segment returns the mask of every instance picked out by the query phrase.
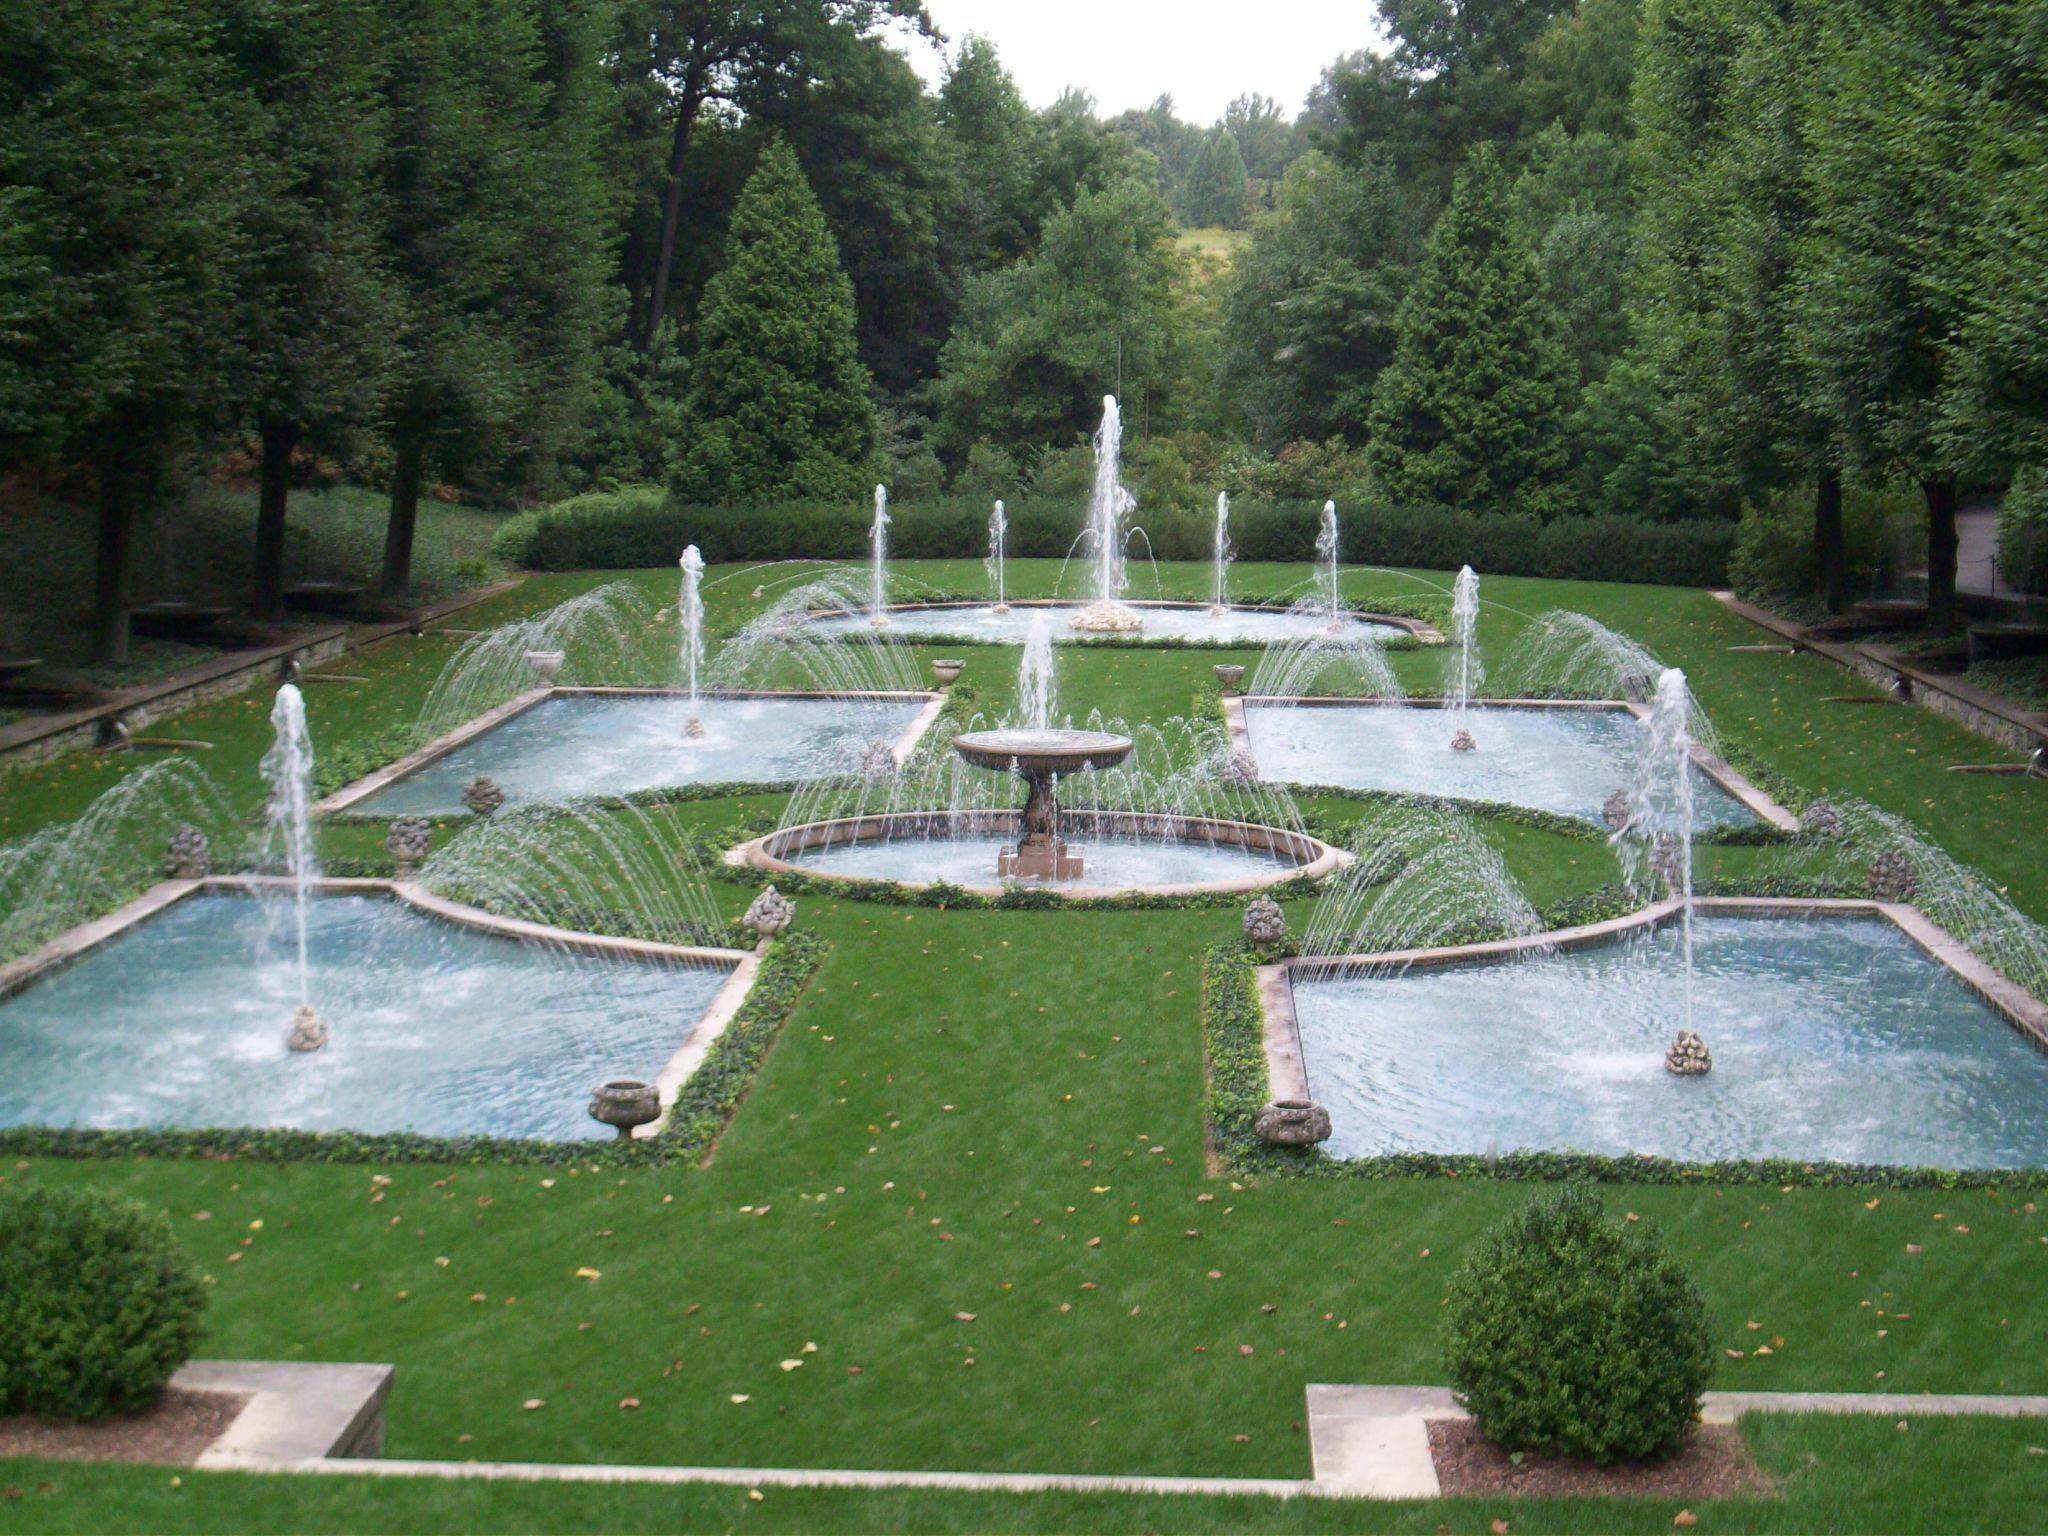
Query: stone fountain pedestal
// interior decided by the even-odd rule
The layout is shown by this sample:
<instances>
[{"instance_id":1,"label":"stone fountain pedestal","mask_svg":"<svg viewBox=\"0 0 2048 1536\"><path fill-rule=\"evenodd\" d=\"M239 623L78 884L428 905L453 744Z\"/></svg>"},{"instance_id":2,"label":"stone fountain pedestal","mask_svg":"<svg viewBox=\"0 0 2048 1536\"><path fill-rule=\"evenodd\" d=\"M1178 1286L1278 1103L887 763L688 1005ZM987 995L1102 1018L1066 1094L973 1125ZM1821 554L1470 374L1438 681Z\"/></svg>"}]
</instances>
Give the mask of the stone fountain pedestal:
<instances>
[{"instance_id":1,"label":"stone fountain pedestal","mask_svg":"<svg viewBox=\"0 0 2048 1536\"><path fill-rule=\"evenodd\" d=\"M962 734L953 741L954 752L971 765L1013 773L1027 782L1019 845L999 852L998 877L1060 881L1080 879L1084 872L1084 859L1069 852L1058 830L1057 780L1065 775L1115 766L1133 750L1132 739L1114 733L1063 729L1006 729Z\"/></svg>"}]
</instances>

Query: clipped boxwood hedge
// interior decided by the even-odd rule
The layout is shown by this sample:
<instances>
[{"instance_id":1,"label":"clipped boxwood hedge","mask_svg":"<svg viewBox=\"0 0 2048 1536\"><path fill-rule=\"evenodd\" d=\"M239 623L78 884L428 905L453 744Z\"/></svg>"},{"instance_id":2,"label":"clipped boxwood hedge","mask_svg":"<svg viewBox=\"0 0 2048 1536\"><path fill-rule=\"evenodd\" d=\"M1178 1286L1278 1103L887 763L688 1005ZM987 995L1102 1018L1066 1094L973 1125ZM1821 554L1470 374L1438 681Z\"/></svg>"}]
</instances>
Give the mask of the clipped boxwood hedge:
<instances>
[{"instance_id":1,"label":"clipped boxwood hedge","mask_svg":"<svg viewBox=\"0 0 2048 1536\"><path fill-rule=\"evenodd\" d=\"M1344 563L1449 569L1466 562L1489 574L1701 586L1724 585L1736 526L1727 521L1656 522L1645 519L1570 517L1545 522L1529 517L1380 504L1342 508ZM708 507L678 503L657 487L590 493L509 519L496 534L495 553L509 564L536 570L646 568L672 566L684 544L696 543L710 563L808 559L857 560L866 557L871 508L857 502ZM980 559L986 552L989 505L981 500L942 498L892 507L891 552L903 559ZM1321 504L1313 502L1246 503L1232 508L1232 532L1241 561L1302 562L1312 560ZM1083 529L1085 509L1065 500L1021 500L1007 506L1009 553L1015 557L1064 558ZM1209 560L1214 521L1209 511L1146 508L1135 516L1159 560Z\"/></svg>"},{"instance_id":2,"label":"clipped boxwood hedge","mask_svg":"<svg viewBox=\"0 0 2048 1536\"><path fill-rule=\"evenodd\" d=\"M35 1186L0 1190L0 1416L26 1412L82 1421L137 1411L151 1404L199 1339L206 1292L201 1272L177 1242L163 1213L102 1191Z\"/></svg>"}]
</instances>

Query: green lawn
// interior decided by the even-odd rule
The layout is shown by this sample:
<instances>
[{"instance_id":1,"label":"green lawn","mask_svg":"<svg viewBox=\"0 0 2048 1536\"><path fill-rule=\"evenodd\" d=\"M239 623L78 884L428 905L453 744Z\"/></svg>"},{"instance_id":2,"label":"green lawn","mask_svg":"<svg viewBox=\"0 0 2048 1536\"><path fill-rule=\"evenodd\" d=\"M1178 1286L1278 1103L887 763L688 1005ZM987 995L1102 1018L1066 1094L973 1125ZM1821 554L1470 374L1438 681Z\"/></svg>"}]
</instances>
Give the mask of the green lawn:
<instances>
[{"instance_id":1,"label":"green lawn","mask_svg":"<svg viewBox=\"0 0 2048 1536\"><path fill-rule=\"evenodd\" d=\"M1302 1386L1311 1381L1439 1381L1436 1326L1445 1280L1472 1239L1528 1192L1503 1182L1280 1180L1244 1188L1210 1169L1204 1137L1199 961L1236 929L1235 911L947 912L804 897L798 921L832 948L707 1170L333 1167L166 1161L8 1163L0 1177L114 1187L165 1208L216 1281L210 1355L395 1361L388 1453L398 1457L1306 1476ZM1608 1201L1656 1223L1701 1282L1720 1343L1747 1350L1754 1320L1786 1343L1770 1357L1723 1361L1716 1387L2048 1392L2048 1223L2024 1194L1616 1186ZM0 1530L751 1527L766 1529L1479 1529L1505 1511L1516 1529L1669 1529L1674 1506L1374 1506L809 1493L403 1485L292 1484L144 1471L0 1466ZM1734 752L1769 765L1805 791L1864 796L1905 816L2005 885L2022 910L2048 917L2048 785L1943 772L1991 749L1918 709L1822 703L1862 686L1817 659L1730 653L1756 635L1700 592L1499 579L1487 583L1486 644L1503 652L1528 614L1559 606L1590 611L1688 670ZM1701 1529L2037 1529L2048 1523L2048 1425L1772 1422L1751 1426L1758 1453L1784 1482L1782 1501L1704 1509ZM315 742L330 752L373 741L412 718L454 640L389 641L347 663L373 681L308 688ZM1210 652L1063 651L1063 708L1155 720L1211 706ZM1511 868L1544 904L1613 878L1603 842L1488 821ZM134 763L95 757L19 773L0 795L0 836L73 815ZM205 767L251 809L268 699L247 696L198 710L163 729L216 741ZM710 626L727 632L753 612L754 573L713 572ZM594 583L585 575L539 577L493 604L491 619L535 610ZM969 677L992 710L1007 696L1015 651L968 648ZM776 798L676 807L692 826L724 828ZM905 572L939 590L980 591L980 567L960 561ZM1417 576L1349 576L1353 599L1422 590ZM1305 569L1240 570L1239 594L1281 590ZM1057 563L1017 563L1012 591L1048 590ZM1168 594L1202 595L1206 569L1162 568ZM1714 868L1767 865L1774 850L1709 849ZM1412 687L1434 684L1439 655L1398 656ZM330 850L368 852L373 829L328 829ZM649 668L673 650L673 615L648 633ZM673 609L672 572L626 576ZM718 897L735 913L750 890L723 883Z\"/></svg>"}]
</instances>

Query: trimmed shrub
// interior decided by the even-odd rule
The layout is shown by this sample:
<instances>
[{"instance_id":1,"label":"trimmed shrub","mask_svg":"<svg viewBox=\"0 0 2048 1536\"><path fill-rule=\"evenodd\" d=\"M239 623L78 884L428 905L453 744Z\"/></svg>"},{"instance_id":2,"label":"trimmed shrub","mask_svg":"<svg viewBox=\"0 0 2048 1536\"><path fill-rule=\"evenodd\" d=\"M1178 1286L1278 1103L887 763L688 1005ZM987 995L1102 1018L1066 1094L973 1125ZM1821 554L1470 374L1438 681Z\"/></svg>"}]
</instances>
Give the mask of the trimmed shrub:
<instances>
[{"instance_id":1,"label":"trimmed shrub","mask_svg":"<svg viewBox=\"0 0 2048 1536\"><path fill-rule=\"evenodd\" d=\"M0 1413L42 1413L69 1419L91 1419L142 1409L151 1403L197 1342L206 1295L200 1271L175 1240L167 1217L132 1201L89 1190L31 1187L0 1192Z\"/></svg>"},{"instance_id":2,"label":"trimmed shrub","mask_svg":"<svg viewBox=\"0 0 2048 1536\"><path fill-rule=\"evenodd\" d=\"M1998 562L2000 573L2011 586L2025 593L2048 593L2048 472L2037 466L2026 466L2016 473L1999 509L1998 524L1999 543Z\"/></svg>"},{"instance_id":3,"label":"trimmed shrub","mask_svg":"<svg viewBox=\"0 0 2048 1536\"><path fill-rule=\"evenodd\" d=\"M1657 1239L1643 1228L1606 1218L1598 1195L1587 1186L1573 1186L1533 1202L1485 1235L1452 1284L1445 1317L1445 1359L1453 1385L1486 1436L1505 1449L1608 1463L1658 1454L1673 1448L1695 1418L1714 1361L1702 1295Z\"/></svg>"},{"instance_id":4,"label":"trimmed shrub","mask_svg":"<svg viewBox=\"0 0 2048 1536\"><path fill-rule=\"evenodd\" d=\"M1599 517L1539 518L1420 507L1340 504L1343 562L1444 570L1469 562L1484 574L1705 586L1725 583L1735 525L1724 521L1665 522ZM494 552L507 563L535 570L646 568L673 565L685 543L696 543L711 563L800 559L847 561L865 559L871 509L864 501L709 507L676 503L650 487L582 496L511 518L498 532ZM980 559L986 554L988 502L975 498L937 498L892 506L891 552L904 559ZM1243 502L1232 508L1232 531L1240 560L1307 563L1313 556L1321 502ZM1016 558L1063 558L1081 532L1085 512L1077 499L1030 498L1008 503L1008 552ZM1161 560L1206 561L1212 552L1213 512L1141 508L1134 519Z\"/></svg>"}]
</instances>

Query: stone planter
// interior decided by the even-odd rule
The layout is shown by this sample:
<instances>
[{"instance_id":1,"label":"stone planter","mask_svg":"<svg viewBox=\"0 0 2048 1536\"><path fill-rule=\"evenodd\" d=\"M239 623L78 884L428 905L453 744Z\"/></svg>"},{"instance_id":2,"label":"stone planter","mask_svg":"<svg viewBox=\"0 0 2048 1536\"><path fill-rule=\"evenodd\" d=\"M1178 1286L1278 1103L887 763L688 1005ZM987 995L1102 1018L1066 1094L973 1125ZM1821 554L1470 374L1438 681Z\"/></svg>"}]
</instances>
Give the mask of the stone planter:
<instances>
[{"instance_id":1,"label":"stone planter","mask_svg":"<svg viewBox=\"0 0 2048 1536\"><path fill-rule=\"evenodd\" d=\"M1213 668L1214 674L1226 694L1234 695L1238 692L1246 671L1244 665L1232 664L1216 664Z\"/></svg>"},{"instance_id":2,"label":"stone planter","mask_svg":"<svg viewBox=\"0 0 2048 1536\"><path fill-rule=\"evenodd\" d=\"M1269 1145L1310 1147L1327 1139L1332 1134L1332 1123L1327 1110L1308 1099L1281 1099L1269 1104L1261 1113L1255 1123L1255 1134Z\"/></svg>"},{"instance_id":3,"label":"stone planter","mask_svg":"<svg viewBox=\"0 0 2048 1536\"><path fill-rule=\"evenodd\" d=\"M619 1079L602 1082L594 1088L587 1111L593 1119L615 1128L621 1138L630 1137L635 1128L658 1121L661 1113L659 1091L654 1085L639 1080Z\"/></svg>"},{"instance_id":4,"label":"stone planter","mask_svg":"<svg viewBox=\"0 0 2048 1536\"><path fill-rule=\"evenodd\" d=\"M931 664L931 669L936 680L942 685L949 685L958 679L964 669L964 660L956 659L934 659Z\"/></svg>"}]
</instances>

